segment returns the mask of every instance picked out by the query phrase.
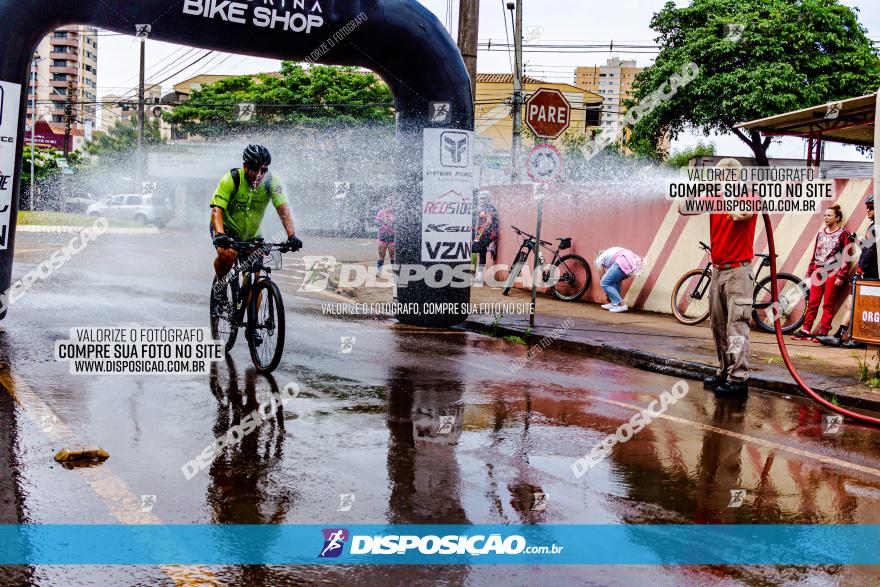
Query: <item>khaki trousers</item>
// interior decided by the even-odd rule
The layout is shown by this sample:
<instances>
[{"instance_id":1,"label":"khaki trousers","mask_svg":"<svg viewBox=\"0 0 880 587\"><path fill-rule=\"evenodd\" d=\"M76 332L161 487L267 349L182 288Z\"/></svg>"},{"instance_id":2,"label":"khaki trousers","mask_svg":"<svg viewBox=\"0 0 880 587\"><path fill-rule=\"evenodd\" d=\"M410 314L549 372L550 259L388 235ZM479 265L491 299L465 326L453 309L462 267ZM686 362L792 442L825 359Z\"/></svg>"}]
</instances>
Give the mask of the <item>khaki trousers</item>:
<instances>
[{"instance_id":1,"label":"khaki trousers","mask_svg":"<svg viewBox=\"0 0 880 587\"><path fill-rule=\"evenodd\" d=\"M719 361L718 375L736 382L745 382L749 376L749 361L750 346L749 341L754 285L751 273L751 266L726 269L714 269L710 287L710 323Z\"/></svg>"}]
</instances>

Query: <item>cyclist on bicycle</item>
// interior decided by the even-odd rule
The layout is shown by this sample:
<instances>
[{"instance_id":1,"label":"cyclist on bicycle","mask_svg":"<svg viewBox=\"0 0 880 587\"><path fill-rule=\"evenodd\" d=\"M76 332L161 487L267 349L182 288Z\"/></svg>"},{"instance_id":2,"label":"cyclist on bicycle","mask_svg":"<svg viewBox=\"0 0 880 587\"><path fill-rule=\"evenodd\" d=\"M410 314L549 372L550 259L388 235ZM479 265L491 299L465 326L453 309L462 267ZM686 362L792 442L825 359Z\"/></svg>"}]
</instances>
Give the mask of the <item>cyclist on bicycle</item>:
<instances>
[{"instance_id":1,"label":"cyclist on bicycle","mask_svg":"<svg viewBox=\"0 0 880 587\"><path fill-rule=\"evenodd\" d=\"M222 177L210 203L211 213L210 233L218 254L214 261L214 268L218 280L222 280L234 266L238 253L229 247L234 240L251 240L260 236L260 228L267 206L271 200L288 236L288 244L291 251L298 251L302 246L302 241L296 236L291 212L279 178L269 173L271 155L268 149L261 145L249 145L243 152L243 167L233 169ZM225 297L226 289L220 288L219 294Z\"/></svg>"}]
</instances>

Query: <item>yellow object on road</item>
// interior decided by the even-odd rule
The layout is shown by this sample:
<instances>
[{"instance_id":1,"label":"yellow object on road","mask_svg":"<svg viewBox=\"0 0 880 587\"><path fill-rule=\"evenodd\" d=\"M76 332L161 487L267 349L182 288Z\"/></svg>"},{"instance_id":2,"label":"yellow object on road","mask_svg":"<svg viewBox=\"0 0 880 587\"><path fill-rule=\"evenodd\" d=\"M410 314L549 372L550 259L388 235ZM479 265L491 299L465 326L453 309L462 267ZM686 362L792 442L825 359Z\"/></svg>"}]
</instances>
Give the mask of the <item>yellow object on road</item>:
<instances>
[{"instance_id":1,"label":"yellow object on road","mask_svg":"<svg viewBox=\"0 0 880 587\"><path fill-rule=\"evenodd\" d=\"M53 457L55 461L61 463L66 463L76 461L98 461L103 462L109 458L109 453L100 447L94 446L81 446L83 447L63 448Z\"/></svg>"}]
</instances>

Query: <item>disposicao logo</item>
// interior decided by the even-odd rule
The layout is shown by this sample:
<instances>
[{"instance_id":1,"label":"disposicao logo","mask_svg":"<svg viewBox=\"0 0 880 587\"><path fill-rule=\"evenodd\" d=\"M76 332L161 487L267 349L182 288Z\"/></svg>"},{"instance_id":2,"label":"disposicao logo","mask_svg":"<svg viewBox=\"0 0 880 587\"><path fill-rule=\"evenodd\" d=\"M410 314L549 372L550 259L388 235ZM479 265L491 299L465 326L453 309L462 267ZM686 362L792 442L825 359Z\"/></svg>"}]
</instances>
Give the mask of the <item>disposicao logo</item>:
<instances>
[{"instance_id":1,"label":"disposicao logo","mask_svg":"<svg viewBox=\"0 0 880 587\"><path fill-rule=\"evenodd\" d=\"M319 554L319 558L334 558L339 556L343 551L343 547L349 536L348 530L340 528L322 529L324 538L323 547Z\"/></svg>"}]
</instances>

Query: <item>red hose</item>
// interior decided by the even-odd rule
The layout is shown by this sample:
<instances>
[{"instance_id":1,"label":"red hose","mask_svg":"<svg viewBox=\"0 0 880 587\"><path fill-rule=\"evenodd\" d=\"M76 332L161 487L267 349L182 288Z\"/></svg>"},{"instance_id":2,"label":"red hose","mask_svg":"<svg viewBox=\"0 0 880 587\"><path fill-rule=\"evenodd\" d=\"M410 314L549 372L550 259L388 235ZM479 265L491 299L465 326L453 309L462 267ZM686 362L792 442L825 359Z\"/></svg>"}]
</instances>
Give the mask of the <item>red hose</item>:
<instances>
[{"instance_id":1,"label":"red hose","mask_svg":"<svg viewBox=\"0 0 880 587\"><path fill-rule=\"evenodd\" d=\"M794 366L788 353L781 328L778 312L774 323L776 337L783 361L794 380L813 400L832 411L859 421L875 425L880 425L880 419L851 411L831 403L810 387L800 376ZM775 246L772 228L769 215L765 213L763 217L768 242L771 276L771 292L773 304L778 304L779 297L777 277Z\"/></svg>"}]
</instances>

